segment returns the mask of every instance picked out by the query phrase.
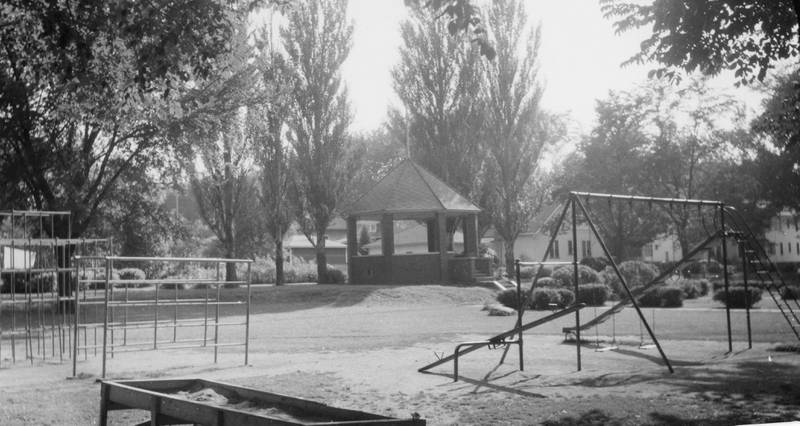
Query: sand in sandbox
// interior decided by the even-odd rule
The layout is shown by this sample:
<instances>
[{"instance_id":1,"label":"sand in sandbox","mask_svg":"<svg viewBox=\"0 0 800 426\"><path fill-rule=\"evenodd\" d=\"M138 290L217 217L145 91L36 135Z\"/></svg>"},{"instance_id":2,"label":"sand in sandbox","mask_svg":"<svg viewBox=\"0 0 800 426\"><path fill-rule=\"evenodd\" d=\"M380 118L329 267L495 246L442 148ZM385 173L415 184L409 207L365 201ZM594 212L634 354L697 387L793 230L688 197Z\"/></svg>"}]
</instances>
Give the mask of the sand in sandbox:
<instances>
[{"instance_id":1,"label":"sand in sandbox","mask_svg":"<svg viewBox=\"0 0 800 426\"><path fill-rule=\"evenodd\" d=\"M298 409L293 407L285 407L244 399L235 392L227 390L218 390L211 387L205 387L195 386L193 389L178 391L172 395L191 401L200 402L222 407L248 412L256 415L294 422L303 423L330 422L335 421L335 419L305 413Z\"/></svg>"}]
</instances>

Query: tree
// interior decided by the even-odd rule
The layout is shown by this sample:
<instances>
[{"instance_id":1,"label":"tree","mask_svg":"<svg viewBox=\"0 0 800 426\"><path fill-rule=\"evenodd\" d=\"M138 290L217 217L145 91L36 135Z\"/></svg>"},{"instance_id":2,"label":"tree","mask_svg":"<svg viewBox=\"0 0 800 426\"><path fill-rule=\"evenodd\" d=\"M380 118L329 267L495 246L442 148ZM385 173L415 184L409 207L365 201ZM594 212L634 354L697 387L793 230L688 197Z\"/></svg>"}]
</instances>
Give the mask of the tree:
<instances>
[{"instance_id":1,"label":"tree","mask_svg":"<svg viewBox=\"0 0 800 426\"><path fill-rule=\"evenodd\" d=\"M649 141L640 124L646 119L646 98L635 94L620 92L611 92L608 98L597 102L596 110L598 123L592 131L580 144L576 153L563 167L560 192L571 190L621 194L642 194L642 185L648 172L644 151ZM585 204L595 219L603 237L609 242L610 253L619 260L630 258L637 254L642 244L649 242L662 230L657 219L647 207L636 204L612 203L599 200L585 200Z\"/></svg>"},{"instance_id":2,"label":"tree","mask_svg":"<svg viewBox=\"0 0 800 426\"><path fill-rule=\"evenodd\" d=\"M291 172L289 164L290 153L284 137L285 129L290 111L290 93L293 83L293 74L282 55L273 52L261 66L261 76L269 94L266 103L249 108L247 115L247 132L248 142L256 154L256 163L260 168L259 200L261 205L264 224L273 242L276 274L276 285L282 285L284 281L283 239L291 223L291 207L288 193L291 181Z\"/></svg>"},{"instance_id":3,"label":"tree","mask_svg":"<svg viewBox=\"0 0 800 426\"><path fill-rule=\"evenodd\" d=\"M216 132L211 132L205 140L199 140L199 151L203 166L202 170L197 168L194 161L189 161L187 166L190 171L191 185L203 220L215 234L222 247L225 259L235 259L251 253L260 236L258 220L259 216L255 208L256 194L255 186L250 176L251 170L241 126L237 117L230 117ZM236 281L236 264L226 262L226 281Z\"/></svg>"},{"instance_id":4,"label":"tree","mask_svg":"<svg viewBox=\"0 0 800 426\"><path fill-rule=\"evenodd\" d=\"M159 158L158 151L164 145L167 122L193 110L194 106L180 104L187 81L210 74L217 64L216 60L225 51L231 29L242 16L223 2L205 0L190 4L169 2L95 4L75 1L49 3L13 2L3 4L0 25L0 64L0 105L5 112L0 119L3 130L0 152L4 173L16 177L4 182L4 193L17 193L16 207L73 211L73 235L79 235L89 227L126 168L147 166L141 160Z\"/></svg>"},{"instance_id":5,"label":"tree","mask_svg":"<svg viewBox=\"0 0 800 426\"><path fill-rule=\"evenodd\" d=\"M410 18L401 24L402 43L399 63L392 71L393 86L403 105L403 110L389 109L389 128L396 140L408 142L411 157L460 193L474 199L481 180L476 178L481 172L483 162L481 152L482 107L479 101L480 97L481 77L478 52L462 39L448 36L441 21L433 20L424 9L412 9Z\"/></svg>"},{"instance_id":6,"label":"tree","mask_svg":"<svg viewBox=\"0 0 800 426\"><path fill-rule=\"evenodd\" d=\"M297 79L292 92L292 112L289 119L290 139L294 153L293 166L295 172L291 192L296 218L302 231L315 247L319 283L327 282L327 263L325 251L325 233L330 222L339 212L341 201L355 172L348 148L347 128L350 122L350 110L341 76L341 67L351 48L352 28L346 18L347 3L343 0L333 1L301 1L288 14L288 26L281 32L291 65L295 68Z\"/></svg>"},{"instance_id":7,"label":"tree","mask_svg":"<svg viewBox=\"0 0 800 426\"><path fill-rule=\"evenodd\" d=\"M488 25L493 33L497 55L494 61L486 64L486 79L483 96L486 107L485 136L486 140L487 178L492 189L483 207L489 211L495 229L504 240L506 271L513 271L515 261L514 244L520 233L525 231L530 221L541 209L550 192L542 185L543 179L537 173L540 157L545 147L560 137L557 119L541 109L540 103L543 90L538 81L538 56L540 41L540 27L526 31L527 17L522 2L517 0L494 1L489 12Z\"/></svg>"},{"instance_id":8,"label":"tree","mask_svg":"<svg viewBox=\"0 0 800 426\"><path fill-rule=\"evenodd\" d=\"M663 66L653 72L658 76L677 76L677 70L697 71L714 76L724 69L733 70L740 83L748 83L765 78L769 69L774 67L776 62L784 59L797 58L800 46L800 26L797 21L800 16L800 1L792 0L755 1L751 0L704 1L682 0L654 0L650 3L632 2L625 0L600 0L602 10L607 18L616 19L614 26L618 33L652 25L652 35L641 43L641 51L635 54L628 62L656 61Z\"/></svg>"},{"instance_id":9,"label":"tree","mask_svg":"<svg viewBox=\"0 0 800 426\"><path fill-rule=\"evenodd\" d=\"M488 37L481 18L480 8L474 5L471 0L427 0L423 3L419 0L404 0L407 6L418 9L423 5L430 8L437 17L441 17L446 15L449 19L447 26L448 33L452 36L457 36L460 32L471 33L475 37L470 40L479 46L480 53L488 59L493 60L496 55L494 47Z\"/></svg>"}]
</instances>

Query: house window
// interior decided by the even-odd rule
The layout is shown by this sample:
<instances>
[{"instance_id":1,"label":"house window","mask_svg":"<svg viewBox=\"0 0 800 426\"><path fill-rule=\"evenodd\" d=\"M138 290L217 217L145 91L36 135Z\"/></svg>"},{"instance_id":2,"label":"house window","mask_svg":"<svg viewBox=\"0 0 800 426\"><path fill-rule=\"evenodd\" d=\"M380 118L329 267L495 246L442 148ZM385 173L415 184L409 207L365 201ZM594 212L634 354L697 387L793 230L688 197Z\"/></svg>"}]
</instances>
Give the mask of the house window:
<instances>
[{"instance_id":1,"label":"house window","mask_svg":"<svg viewBox=\"0 0 800 426\"><path fill-rule=\"evenodd\" d=\"M768 253L771 255L774 255L775 253L775 244L773 243L769 243L768 249Z\"/></svg>"},{"instance_id":2,"label":"house window","mask_svg":"<svg viewBox=\"0 0 800 426\"><path fill-rule=\"evenodd\" d=\"M652 258L653 254L653 247L652 243L648 243L643 246L643 256L647 258Z\"/></svg>"},{"instance_id":3,"label":"house window","mask_svg":"<svg viewBox=\"0 0 800 426\"><path fill-rule=\"evenodd\" d=\"M591 245L591 241L589 240L584 240L583 242L582 240L581 251L582 257L592 257Z\"/></svg>"},{"instance_id":4,"label":"house window","mask_svg":"<svg viewBox=\"0 0 800 426\"><path fill-rule=\"evenodd\" d=\"M788 253L792 254L790 253L792 253L791 248L791 243L787 243L787 247Z\"/></svg>"},{"instance_id":5,"label":"house window","mask_svg":"<svg viewBox=\"0 0 800 426\"><path fill-rule=\"evenodd\" d=\"M559 242L558 240L554 240L548 252L548 258L556 259L560 258L559 247Z\"/></svg>"},{"instance_id":6,"label":"house window","mask_svg":"<svg viewBox=\"0 0 800 426\"><path fill-rule=\"evenodd\" d=\"M568 256L573 256L573 242L572 240L568 240L567 243L568 252Z\"/></svg>"},{"instance_id":7,"label":"house window","mask_svg":"<svg viewBox=\"0 0 800 426\"><path fill-rule=\"evenodd\" d=\"M781 242L779 246L780 251L780 255L783 255L784 253L784 246L782 242Z\"/></svg>"},{"instance_id":8,"label":"house window","mask_svg":"<svg viewBox=\"0 0 800 426\"><path fill-rule=\"evenodd\" d=\"M670 257L669 252L665 252L665 262L670 262Z\"/></svg>"}]
</instances>

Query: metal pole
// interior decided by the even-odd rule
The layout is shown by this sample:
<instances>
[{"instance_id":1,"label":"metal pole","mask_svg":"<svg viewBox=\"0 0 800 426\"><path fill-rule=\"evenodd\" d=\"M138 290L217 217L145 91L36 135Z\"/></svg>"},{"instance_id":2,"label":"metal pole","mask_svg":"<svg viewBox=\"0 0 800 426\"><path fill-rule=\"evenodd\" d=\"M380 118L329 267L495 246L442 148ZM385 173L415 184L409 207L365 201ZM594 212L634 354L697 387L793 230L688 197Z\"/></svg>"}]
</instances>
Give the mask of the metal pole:
<instances>
[{"instance_id":1,"label":"metal pole","mask_svg":"<svg viewBox=\"0 0 800 426\"><path fill-rule=\"evenodd\" d=\"M246 310L245 333L245 366L248 365L249 349L250 320L250 314L251 292L251 265L249 262L247 265L247 293Z\"/></svg>"},{"instance_id":2,"label":"metal pole","mask_svg":"<svg viewBox=\"0 0 800 426\"><path fill-rule=\"evenodd\" d=\"M518 315L516 327L519 329L518 344L520 371L524 371L523 350L523 341L522 318L524 306L524 302L522 298L520 266L519 259L515 259L515 267L517 286L517 309Z\"/></svg>"},{"instance_id":3,"label":"metal pole","mask_svg":"<svg viewBox=\"0 0 800 426\"><path fill-rule=\"evenodd\" d=\"M155 284L154 313L154 318L153 341L153 350L157 349L158 322L159 294L160 283L155 281L154 286Z\"/></svg>"},{"instance_id":4,"label":"metal pole","mask_svg":"<svg viewBox=\"0 0 800 426\"><path fill-rule=\"evenodd\" d=\"M673 369L654 333L647 322L625 279L602 238L599 234L595 225L579 198L573 196L573 199L581 209L581 210L604 253L609 260L617 276L620 280L626 292L627 296L636 310L637 314L647 330L651 338L655 344L661 356L671 373L675 373Z\"/></svg>"},{"instance_id":5,"label":"metal pole","mask_svg":"<svg viewBox=\"0 0 800 426\"><path fill-rule=\"evenodd\" d=\"M217 364L218 354L219 323L220 305L221 286L220 281L220 263L216 261L216 289L215 312L214 335L214 363Z\"/></svg>"},{"instance_id":6,"label":"metal pole","mask_svg":"<svg viewBox=\"0 0 800 426\"><path fill-rule=\"evenodd\" d=\"M79 318L79 292L80 278L79 261L75 261L75 275L76 283L75 292L74 321L74 344L72 345L73 365L73 377L76 377L77 373L76 371L77 367L78 348L79 336L78 324Z\"/></svg>"},{"instance_id":7,"label":"metal pole","mask_svg":"<svg viewBox=\"0 0 800 426\"><path fill-rule=\"evenodd\" d=\"M743 280L745 293L746 318L748 341L748 348L752 349L751 321L750 312L750 296L748 284L748 259L747 250L746 246L740 243L739 246L741 254L742 260L742 264Z\"/></svg>"},{"instance_id":8,"label":"metal pole","mask_svg":"<svg viewBox=\"0 0 800 426\"><path fill-rule=\"evenodd\" d=\"M110 277L111 259L106 259L104 295L104 313L103 318L104 322L103 331L103 340L102 363L102 369L101 378L105 378L106 373L107 351L108 314L108 312Z\"/></svg>"},{"instance_id":9,"label":"metal pole","mask_svg":"<svg viewBox=\"0 0 800 426\"><path fill-rule=\"evenodd\" d=\"M728 234L725 228L725 220L724 207L721 203L719 207L720 215L720 226L722 230L722 256L724 288L726 304L726 318L727 332L729 352L732 352L732 335L730 311L730 301L729 284L727 262L727 240Z\"/></svg>"},{"instance_id":10,"label":"metal pole","mask_svg":"<svg viewBox=\"0 0 800 426\"><path fill-rule=\"evenodd\" d=\"M575 197L571 197L571 210L572 226L573 266L575 301L579 302L579 273L578 266L577 243L577 214ZM581 372L581 345L580 322L580 310L575 310L575 317L576 329L575 327L576 341L577 370Z\"/></svg>"}]
</instances>

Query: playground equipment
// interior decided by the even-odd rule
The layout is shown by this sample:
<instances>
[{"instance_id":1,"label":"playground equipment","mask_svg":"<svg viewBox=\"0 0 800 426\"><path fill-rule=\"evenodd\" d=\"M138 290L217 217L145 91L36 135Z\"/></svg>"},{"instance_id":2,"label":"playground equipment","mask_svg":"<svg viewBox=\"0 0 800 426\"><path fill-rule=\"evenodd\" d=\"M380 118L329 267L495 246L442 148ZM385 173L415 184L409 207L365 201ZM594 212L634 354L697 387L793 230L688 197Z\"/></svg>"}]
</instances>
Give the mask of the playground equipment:
<instances>
[{"instance_id":1,"label":"playground equipment","mask_svg":"<svg viewBox=\"0 0 800 426\"><path fill-rule=\"evenodd\" d=\"M399 419L353 410L338 408L312 401L209 380L194 379L131 381L103 381L101 385L101 396L99 425L104 426L108 424L108 412L115 410L136 409L150 411L151 420L147 424L246 425L298 425L317 424L336 425L340 424L355 425L426 425L426 420L417 418ZM199 394L202 398L192 399L193 394Z\"/></svg>"},{"instance_id":2,"label":"playground equipment","mask_svg":"<svg viewBox=\"0 0 800 426\"><path fill-rule=\"evenodd\" d=\"M729 287L728 257L726 241L734 240L738 245L743 264L745 294L750 284L748 270L759 280L757 286L767 291L786 320L795 336L800 339L799 323L795 308L800 308L797 301L791 302L779 296L786 285L778 270L739 213L732 207L718 201L633 196L579 192L571 192L560 219L554 230L555 234L562 224L567 208L572 208L573 242L577 223L576 210L579 208L594 235L600 244L606 257L626 291L626 297L605 312L582 324L576 321L576 327L563 328L565 333L574 333L580 341L580 332L595 326L607 320L630 304L634 306L641 321L668 368L672 372L672 368L655 335L638 305L636 299L655 286L663 283L666 278L701 251L708 249L710 245L716 241L721 241L724 291L728 294ZM623 201L628 203L643 202L652 205L656 203L686 207L711 207L717 210L719 227L709 234L705 240L687 253L669 269L642 286L635 289L630 289L597 229L581 198L588 199L606 199L609 203ZM732 351L732 340L730 307L726 305L726 320L729 351ZM749 303L746 303L748 345L752 348Z\"/></svg>"},{"instance_id":3,"label":"playground equipment","mask_svg":"<svg viewBox=\"0 0 800 426\"><path fill-rule=\"evenodd\" d=\"M459 376L458 369L460 356L474 351L482 347L487 347L491 349L504 348L500 363L503 363L511 345L517 345L519 352L519 370L524 372L524 345L523 332L575 312L576 313L586 305L582 303L577 303L539 319L523 324L523 317L525 309L520 282L520 266L538 265L573 264L572 262L522 262L518 260L515 262L516 276L516 288L518 305L517 310L517 320L514 328L494 336L486 340L457 343L452 355L446 356L418 369L419 372L425 372L446 362L453 361L453 371L454 381L458 381ZM505 340L516 336L515 340Z\"/></svg>"},{"instance_id":4,"label":"playground equipment","mask_svg":"<svg viewBox=\"0 0 800 426\"><path fill-rule=\"evenodd\" d=\"M219 347L244 346L244 364L248 364L251 286L250 271L251 259L192 258L96 256L92 257L75 257L75 274L81 287L89 287L93 284L100 284L103 293L90 298L86 292L75 294L75 320L73 354L73 376L77 374L77 360L81 351L86 356L89 350L101 349L102 361L101 378L106 376L107 359L117 353L156 350L199 348L213 348L215 364L218 359ZM148 263L156 267L175 264L190 265L213 271L213 276L208 278L196 278L114 279L115 265L124 262ZM246 264L246 277L238 281L226 281L221 273L227 264ZM243 300L233 300L233 296L225 297L227 293L235 293L238 286L245 286L245 293L239 295ZM240 320L223 319L221 309L227 309L226 315L238 314L244 317ZM234 330L226 333L223 340L222 329L235 329L239 327L239 333ZM102 271L102 279L86 271ZM88 338L90 331L94 337L91 344ZM190 290L180 290L186 286L195 286ZM101 334L101 343L98 342L98 330ZM202 307L202 313L198 314L198 307ZM232 312L237 307L240 312Z\"/></svg>"},{"instance_id":5,"label":"playground equipment","mask_svg":"<svg viewBox=\"0 0 800 426\"><path fill-rule=\"evenodd\" d=\"M75 319L71 311L71 294L79 292L72 285L71 276L73 269L68 266L71 254L92 255L106 254L110 251L111 241L107 239L72 238L71 213L66 211L13 211L0 212L0 221L3 225L0 235L0 246L2 250L2 261L0 265L3 292L0 296L0 366L6 358L14 365L21 357L32 363L36 360L56 360L61 362L71 354L73 330L75 326Z\"/></svg>"}]
</instances>

